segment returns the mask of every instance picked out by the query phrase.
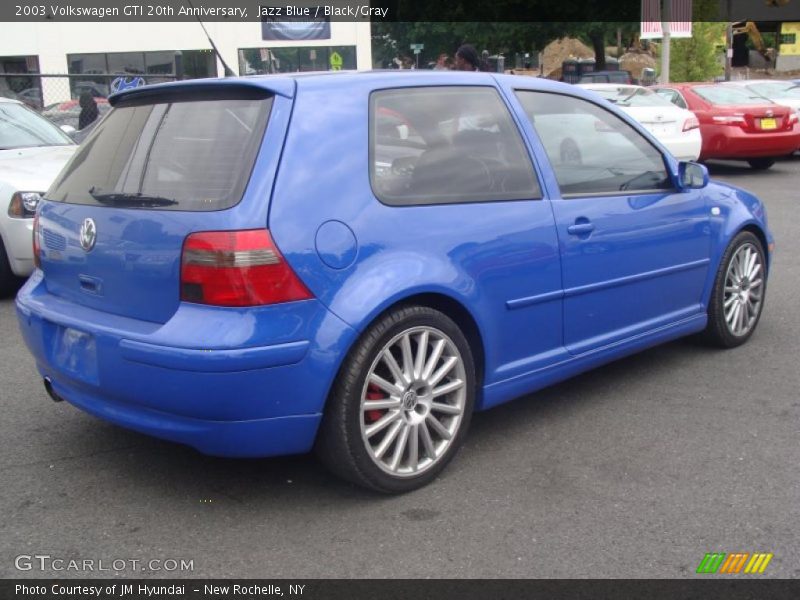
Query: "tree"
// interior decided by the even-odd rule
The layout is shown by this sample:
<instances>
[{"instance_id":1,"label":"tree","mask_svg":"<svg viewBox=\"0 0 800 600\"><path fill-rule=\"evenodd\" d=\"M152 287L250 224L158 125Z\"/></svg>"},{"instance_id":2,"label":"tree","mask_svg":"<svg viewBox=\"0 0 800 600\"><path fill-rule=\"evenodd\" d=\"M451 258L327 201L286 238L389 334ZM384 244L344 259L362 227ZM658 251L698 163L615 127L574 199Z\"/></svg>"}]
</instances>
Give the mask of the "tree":
<instances>
[{"instance_id":1,"label":"tree","mask_svg":"<svg viewBox=\"0 0 800 600\"><path fill-rule=\"evenodd\" d=\"M723 66L718 62L717 57L716 47L720 39L724 39L725 31L725 24L712 22L695 22L693 25L692 38L673 39L671 43L670 78L674 82L703 81L711 80L723 72Z\"/></svg>"},{"instance_id":2,"label":"tree","mask_svg":"<svg viewBox=\"0 0 800 600\"><path fill-rule=\"evenodd\" d=\"M510 57L519 52L530 52L535 48L541 49L551 38L551 24L544 23L510 22L376 22L372 22L373 60L376 66L386 66L396 56L411 55L410 43L423 43L425 47L420 56L420 65L433 60L441 53L446 53L452 56L460 45L467 43L473 44L480 54L485 49L494 55L500 53Z\"/></svg>"}]
</instances>

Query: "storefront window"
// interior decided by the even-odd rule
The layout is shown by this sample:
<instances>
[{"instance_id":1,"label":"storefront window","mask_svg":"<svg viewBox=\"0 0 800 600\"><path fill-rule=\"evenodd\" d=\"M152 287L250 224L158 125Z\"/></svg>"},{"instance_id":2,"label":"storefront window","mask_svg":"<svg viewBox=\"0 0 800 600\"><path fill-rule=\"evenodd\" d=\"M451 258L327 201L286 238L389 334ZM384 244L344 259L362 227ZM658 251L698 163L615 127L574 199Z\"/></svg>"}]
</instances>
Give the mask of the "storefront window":
<instances>
[{"instance_id":1,"label":"storefront window","mask_svg":"<svg viewBox=\"0 0 800 600\"><path fill-rule=\"evenodd\" d=\"M40 78L29 75L39 73L39 64L37 56L5 56L0 58L0 96L16 99L37 110L42 109L42 95Z\"/></svg>"},{"instance_id":2,"label":"storefront window","mask_svg":"<svg viewBox=\"0 0 800 600\"><path fill-rule=\"evenodd\" d=\"M116 74L145 74L145 64L144 53L140 52L128 52L126 53L111 53L107 54L109 73Z\"/></svg>"},{"instance_id":3,"label":"storefront window","mask_svg":"<svg viewBox=\"0 0 800 600\"><path fill-rule=\"evenodd\" d=\"M257 48L239 49L239 75L247 75L336 70L353 70L357 68L355 46L305 46L303 47Z\"/></svg>"}]
</instances>

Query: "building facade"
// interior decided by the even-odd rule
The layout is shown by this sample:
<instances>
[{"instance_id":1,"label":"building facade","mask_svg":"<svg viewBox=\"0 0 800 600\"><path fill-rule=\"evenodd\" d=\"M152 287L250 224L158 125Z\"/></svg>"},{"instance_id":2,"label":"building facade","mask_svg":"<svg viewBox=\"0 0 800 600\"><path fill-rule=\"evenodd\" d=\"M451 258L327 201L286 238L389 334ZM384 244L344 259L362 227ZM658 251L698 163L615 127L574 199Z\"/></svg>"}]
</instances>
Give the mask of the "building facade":
<instances>
[{"instance_id":1,"label":"building facade","mask_svg":"<svg viewBox=\"0 0 800 600\"><path fill-rule=\"evenodd\" d=\"M120 22L88 23L56 22L29 22L17 24L0 23L0 96L35 99L44 106L76 97L76 92L88 90L96 97L109 94L110 74L128 78L142 77L148 84L171 79L177 74L187 78L223 76L224 70L199 22L159 22L137 23ZM204 25L227 65L238 75L317 70L368 69L372 66L370 25L368 21L354 22L325 22L313 24L253 22L208 22ZM70 78L58 77L30 77L35 73L49 75L69 74Z\"/></svg>"}]
</instances>

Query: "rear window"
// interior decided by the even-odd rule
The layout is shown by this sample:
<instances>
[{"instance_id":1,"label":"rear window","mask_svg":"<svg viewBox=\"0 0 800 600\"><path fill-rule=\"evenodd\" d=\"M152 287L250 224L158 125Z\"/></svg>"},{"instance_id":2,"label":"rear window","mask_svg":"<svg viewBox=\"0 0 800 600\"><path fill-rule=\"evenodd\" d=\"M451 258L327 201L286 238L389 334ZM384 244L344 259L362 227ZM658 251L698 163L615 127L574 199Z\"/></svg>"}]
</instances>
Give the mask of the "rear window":
<instances>
[{"instance_id":1,"label":"rear window","mask_svg":"<svg viewBox=\"0 0 800 600\"><path fill-rule=\"evenodd\" d=\"M759 105L770 104L770 101L754 92L742 88L731 86L715 85L717 86L702 86L694 87L693 91L698 95L714 105Z\"/></svg>"},{"instance_id":2,"label":"rear window","mask_svg":"<svg viewBox=\"0 0 800 600\"><path fill-rule=\"evenodd\" d=\"M73 143L61 130L23 105L11 102L2 102L0 106L0 150L61 145L69 145Z\"/></svg>"},{"instance_id":3,"label":"rear window","mask_svg":"<svg viewBox=\"0 0 800 600\"><path fill-rule=\"evenodd\" d=\"M657 107L672 106L672 103L659 96L650 90L644 88L630 87L620 87L616 88L605 88L591 89L607 100L622 107Z\"/></svg>"},{"instance_id":4,"label":"rear window","mask_svg":"<svg viewBox=\"0 0 800 600\"><path fill-rule=\"evenodd\" d=\"M48 199L77 204L95 204L120 207L194 211L210 211L228 208L240 202L249 178L263 136L272 102L272 97L222 98L194 99L185 96L143 104L122 104L110 112L80 148L48 193Z\"/></svg>"}]
</instances>

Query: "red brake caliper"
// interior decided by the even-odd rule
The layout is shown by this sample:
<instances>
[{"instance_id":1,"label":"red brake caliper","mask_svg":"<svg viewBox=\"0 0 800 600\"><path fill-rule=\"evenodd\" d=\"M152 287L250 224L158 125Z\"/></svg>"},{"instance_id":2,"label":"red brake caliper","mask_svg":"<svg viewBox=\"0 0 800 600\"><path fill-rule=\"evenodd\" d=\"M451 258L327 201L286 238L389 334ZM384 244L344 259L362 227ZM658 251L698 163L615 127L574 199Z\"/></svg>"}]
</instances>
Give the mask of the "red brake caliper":
<instances>
[{"instance_id":1,"label":"red brake caliper","mask_svg":"<svg viewBox=\"0 0 800 600\"><path fill-rule=\"evenodd\" d=\"M376 384L370 383L367 389L366 400L380 400L385 399L385 395ZM364 413L367 423L373 423L379 420L383 414L383 410L369 410Z\"/></svg>"}]
</instances>

